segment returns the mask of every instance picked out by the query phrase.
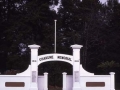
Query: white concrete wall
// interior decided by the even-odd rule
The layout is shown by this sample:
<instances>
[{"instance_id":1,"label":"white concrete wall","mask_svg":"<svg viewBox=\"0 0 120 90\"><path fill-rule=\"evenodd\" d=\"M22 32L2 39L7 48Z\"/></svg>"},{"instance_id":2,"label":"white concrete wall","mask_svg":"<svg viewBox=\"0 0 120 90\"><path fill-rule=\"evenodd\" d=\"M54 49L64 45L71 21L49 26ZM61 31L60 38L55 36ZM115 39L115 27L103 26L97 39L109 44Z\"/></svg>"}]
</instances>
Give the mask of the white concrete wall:
<instances>
[{"instance_id":1,"label":"white concrete wall","mask_svg":"<svg viewBox=\"0 0 120 90\"><path fill-rule=\"evenodd\" d=\"M80 76L94 76L94 73L91 73L85 70L82 66L82 64L80 64Z\"/></svg>"},{"instance_id":2,"label":"white concrete wall","mask_svg":"<svg viewBox=\"0 0 120 90\"><path fill-rule=\"evenodd\" d=\"M73 75L66 75L66 90L72 90L73 86Z\"/></svg>"},{"instance_id":3,"label":"white concrete wall","mask_svg":"<svg viewBox=\"0 0 120 90\"><path fill-rule=\"evenodd\" d=\"M24 75L30 76L31 74L31 65L29 65L27 69L24 71L20 73L17 73L17 76L26 76Z\"/></svg>"},{"instance_id":4,"label":"white concrete wall","mask_svg":"<svg viewBox=\"0 0 120 90\"><path fill-rule=\"evenodd\" d=\"M80 76L80 85L82 90L111 90L111 75L93 75L95 76L91 75L93 76ZM66 75L66 90L72 90L73 88L73 76L71 75ZM86 82L105 82L105 86L103 87L86 87Z\"/></svg>"},{"instance_id":5,"label":"white concrete wall","mask_svg":"<svg viewBox=\"0 0 120 90\"><path fill-rule=\"evenodd\" d=\"M81 85L82 90L94 90L92 89L97 90L110 90L110 86L111 88L110 83L111 76L109 75L95 75L93 76L82 76L80 77L81 79L80 83ZM86 87L86 82L105 82L105 87Z\"/></svg>"},{"instance_id":6,"label":"white concrete wall","mask_svg":"<svg viewBox=\"0 0 120 90\"><path fill-rule=\"evenodd\" d=\"M30 76L24 76L26 75L22 76L10 75L0 75L0 90L29 90L30 86ZM5 86L5 82L24 82L25 83L25 87L7 87Z\"/></svg>"},{"instance_id":7,"label":"white concrete wall","mask_svg":"<svg viewBox=\"0 0 120 90\"><path fill-rule=\"evenodd\" d=\"M24 76L26 75L22 76L10 75L0 75L0 90L29 90L30 86L30 76ZM5 82L24 82L25 83L25 87L5 87ZM38 76L38 90L44 90L44 75L40 76Z\"/></svg>"},{"instance_id":8,"label":"white concrete wall","mask_svg":"<svg viewBox=\"0 0 120 90\"><path fill-rule=\"evenodd\" d=\"M40 76L38 76L38 90L44 90L44 76L42 75Z\"/></svg>"}]
</instances>

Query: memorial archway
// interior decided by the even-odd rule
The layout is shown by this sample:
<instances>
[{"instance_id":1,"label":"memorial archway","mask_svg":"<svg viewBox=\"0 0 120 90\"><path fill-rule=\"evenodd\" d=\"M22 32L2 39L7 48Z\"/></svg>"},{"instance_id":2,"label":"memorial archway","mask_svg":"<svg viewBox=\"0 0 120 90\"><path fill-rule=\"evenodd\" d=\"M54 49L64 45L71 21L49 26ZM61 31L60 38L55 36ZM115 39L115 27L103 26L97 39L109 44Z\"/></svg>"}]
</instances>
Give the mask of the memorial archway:
<instances>
[{"instance_id":1,"label":"memorial archway","mask_svg":"<svg viewBox=\"0 0 120 90\"><path fill-rule=\"evenodd\" d=\"M30 82L31 80L30 84L31 82L30 90L38 90L38 81L37 83L38 79L37 81L38 77L38 65L45 62L54 61L61 61L69 63L73 66L73 79L72 81L73 85L72 85L74 90L75 90L77 86L77 89L80 89L80 76L79 78L80 72L80 50L82 46L83 45L71 45L71 47L73 50L73 55L71 56L72 55L58 54L55 53L51 54L47 54L38 56L38 48L41 46L37 45L29 45L29 46L31 50L31 78ZM49 85L45 84L45 88L46 86L45 90L48 90L47 86ZM47 83L49 82L45 82L43 83ZM46 74L45 77L47 76ZM63 88L64 90L64 85Z\"/></svg>"}]
</instances>

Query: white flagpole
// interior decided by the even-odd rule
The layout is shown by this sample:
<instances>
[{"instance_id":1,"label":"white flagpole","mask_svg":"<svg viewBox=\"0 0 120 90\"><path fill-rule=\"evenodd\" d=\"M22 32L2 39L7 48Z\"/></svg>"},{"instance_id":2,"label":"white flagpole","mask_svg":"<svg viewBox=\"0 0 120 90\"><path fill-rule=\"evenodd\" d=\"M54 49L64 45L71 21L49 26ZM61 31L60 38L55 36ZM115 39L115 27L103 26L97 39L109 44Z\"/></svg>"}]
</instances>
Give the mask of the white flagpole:
<instances>
[{"instance_id":1,"label":"white flagpole","mask_svg":"<svg viewBox=\"0 0 120 90\"><path fill-rule=\"evenodd\" d=\"M55 51L54 51L56 54L56 21L58 20L54 20L55 22L55 37L54 48Z\"/></svg>"}]
</instances>

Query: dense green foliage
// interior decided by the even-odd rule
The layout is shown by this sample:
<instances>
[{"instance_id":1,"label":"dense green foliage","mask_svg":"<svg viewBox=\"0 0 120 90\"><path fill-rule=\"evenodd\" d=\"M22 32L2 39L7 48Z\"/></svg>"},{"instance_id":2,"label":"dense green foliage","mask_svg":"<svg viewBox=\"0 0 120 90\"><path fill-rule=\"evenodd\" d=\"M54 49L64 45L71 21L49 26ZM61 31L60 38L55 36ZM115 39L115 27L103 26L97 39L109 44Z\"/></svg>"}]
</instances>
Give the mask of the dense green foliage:
<instances>
[{"instance_id":1,"label":"dense green foliage","mask_svg":"<svg viewBox=\"0 0 120 90\"><path fill-rule=\"evenodd\" d=\"M118 72L117 68L120 67L120 64L115 62L116 61L107 61L103 62L100 62L102 63L98 65L98 69L99 68L105 73L103 74L108 74L108 72Z\"/></svg>"},{"instance_id":2,"label":"dense green foliage","mask_svg":"<svg viewBox=\"0 0 120 90\"><path fill-rule=\"evenodd\" d=\"M55 11L52 7L53 7L58 4L58 0L0 0L0 56L0 72L4 72L5 70L9 70L13 69L21 71L23 71L27 68L30 63L30 51L28 47L28 45L32 44L36 44L41 45L41 49L39 49L39 54L53 53L54 51L54 20L57 19L57 53L72 54L72 49L71 51L70 45L75 44L82 44L83 46L82 50L81 51L81 62L84 68L90 72L100 73L97 67L98 66L103 62L108 61L108 62L113 60L117 63L119 63L120 55L120 3L116 0L107 0L107 4L103 4L98 0L61 0L61 4L59 8L57 14ZM51 62L50 66L54 68L54 73L58 73L58 72L60 68L60 72L64 72L64 70L68 69L67 72L70 72L72 68L66 66L66 63L62 63L61 67L59 68L56 64L55 62ZM44 65L46 66L50 64L43 64L40 69L42 73L46 71L50 72L49 68L43 69ZM119 67L116 67L117 71L120 71ZM105 68L106 70L106 67L101 68Z\"/></svg>"}]
</instances>

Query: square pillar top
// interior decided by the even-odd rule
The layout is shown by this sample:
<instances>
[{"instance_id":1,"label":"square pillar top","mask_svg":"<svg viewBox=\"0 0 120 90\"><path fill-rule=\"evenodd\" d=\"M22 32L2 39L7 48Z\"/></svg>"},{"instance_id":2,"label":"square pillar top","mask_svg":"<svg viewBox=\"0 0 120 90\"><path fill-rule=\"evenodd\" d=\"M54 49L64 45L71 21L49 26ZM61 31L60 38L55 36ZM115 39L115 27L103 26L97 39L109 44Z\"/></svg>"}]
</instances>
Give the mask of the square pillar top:
<instances>
[{"instance_id":1,"label":"square pillar top","mask_svg":"<svg viewBox=\"0 0 120 90\"><path fill-rule=\"evenodd\" d=\"M27 46L31 49L37 49L41 46L34 44L33 45L29 45Z\"/></svg>"},{"instance_id":2,"label":"square pillar top","mask_svg":"<svg viewBox=\"0 0 120 90\"><path fill-rule=\"evenodd\" d=\"M71 49L79 49L84 46L76 44L75 44L73 45L69 46L73 48Z\"/></svg>"}]
</instances>

